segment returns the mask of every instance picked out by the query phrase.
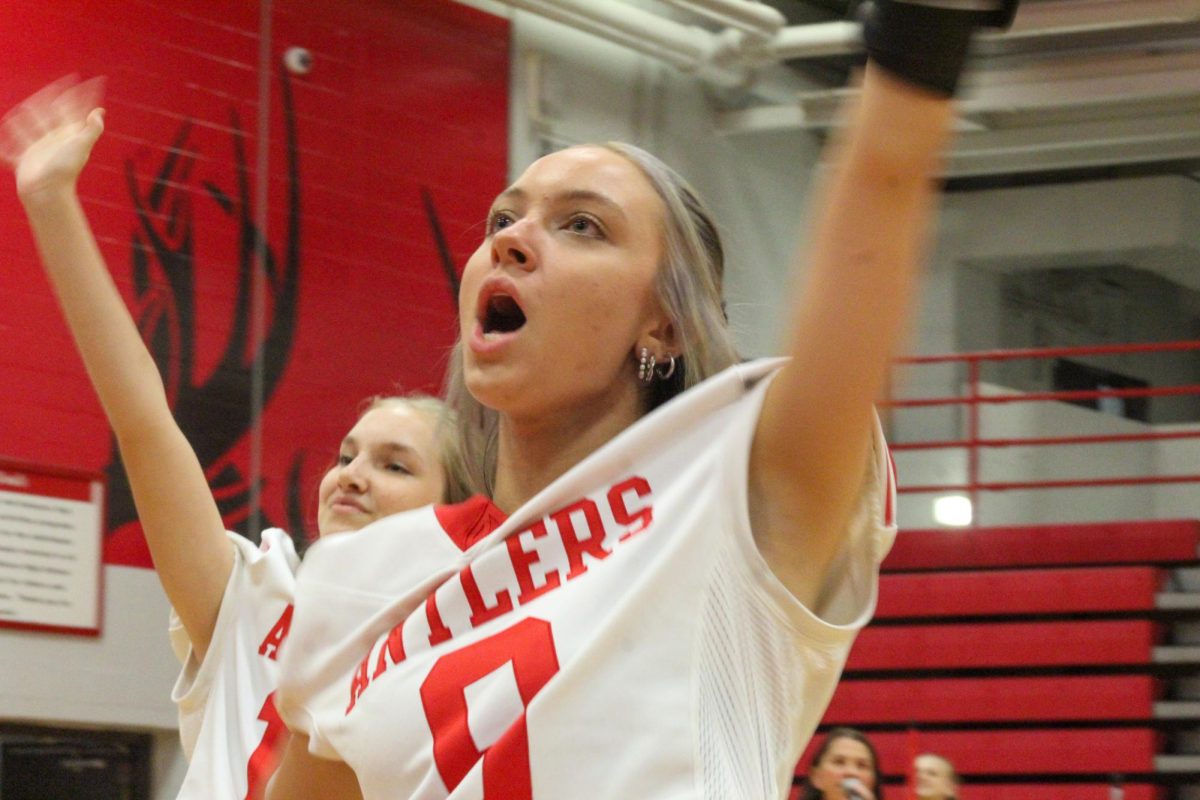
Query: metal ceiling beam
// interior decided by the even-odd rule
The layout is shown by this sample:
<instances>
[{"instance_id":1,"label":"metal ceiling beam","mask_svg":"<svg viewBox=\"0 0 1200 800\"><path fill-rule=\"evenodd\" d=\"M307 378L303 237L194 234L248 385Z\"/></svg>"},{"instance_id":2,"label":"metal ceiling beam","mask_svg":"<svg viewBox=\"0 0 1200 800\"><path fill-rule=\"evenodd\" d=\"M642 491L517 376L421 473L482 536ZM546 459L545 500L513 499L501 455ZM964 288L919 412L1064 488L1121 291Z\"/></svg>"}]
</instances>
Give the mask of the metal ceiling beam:
<instances>
[{"instance_id":1,"label":"metal ceiling beam","mask_svg":"<svg viewBox=\"0 0 1200 800\"><path fill-rule=\"evenodd\" d=\"M960 114L969 120L1018 112L1031 112L1118 106L1132 101L1175 101L1193 98L1200 102L1200 51L1179 53L1111 54L1101 57L1082 57L1071 60L1035 63L1014 69L981 71L968 75L959 105ZM718 129L730 134L793 128L820 130L833 127L845 99L854 90L836 89L799 95L795 106L765 106L718 115ZM1200 130L1200 116L1192 124Z\"/></svg>"},{"instance_id":2,"label":"metal ceiling beam","mask_svg":"<svg viewBox=\"0 0 1200 800\"><path fill-rule=\"evenodd\" d=\"M960 105L961 112L965 114L1094 106L1125 102L1132 98L1147 99L1200 98L1200 50L1192 52L1168 53L1120 53L1036 62L1013 69L980 70L967 76Z\"/></svg>"},{"instance_id":3,"label":"metal ceiling beam","mask_svg":"<svg viewBox=\"0 0 1200 800\"><path fill-rule=\"evenodd\" d=\"M985 35L985 39L999 38L1018 40L1034 37L1055 36L1118 29L1133 29L1167 25L1180 25L1200 21L1200 0L1056 0L1056 2L1026 3L1022 5L1010 31L999 35L993 34Z\"/></svg>"},{"instance_id":4,"label":"metal ceiling beam","mask_svg":"<svg viewBox=\"0 0 1200 800\"><path fill-rule=\"evenodd\" d=\"M1200 130L1195 112L1171 115L1079 122L1004 130L969 132L960 135L946 171L947 177L962 177L1033 172L1200 159Z\"/></svg>"}]
</instances>

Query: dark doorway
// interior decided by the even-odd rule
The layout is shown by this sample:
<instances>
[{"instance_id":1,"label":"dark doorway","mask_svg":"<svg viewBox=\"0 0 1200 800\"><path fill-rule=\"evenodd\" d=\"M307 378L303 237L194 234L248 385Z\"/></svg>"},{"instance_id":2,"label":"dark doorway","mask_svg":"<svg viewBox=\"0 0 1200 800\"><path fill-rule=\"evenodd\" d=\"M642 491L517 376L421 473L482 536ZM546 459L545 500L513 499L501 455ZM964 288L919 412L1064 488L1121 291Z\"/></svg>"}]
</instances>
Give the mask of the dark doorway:
<instances>
[{"instance_id":1,"label":"dark doorway","mask_svg":"<svg viewBox=\"0 0 1200 800\"><path fill-rule=\"evenodd\" d=\"M150 737L144 734L30 727L2 726L0 730L0 800L150 800Z\"/></svg>"},{"instance_id":2,"label":"dark doorway","mask_svg":"<svg viewBox=\"0 0 1200 800\"><path fill-rule=\"evenodd\" d=\"M1054 391L1090 391L1114 389L1148 388L1149 382L1067 359L1056 359L1053 371ZM1149 397L1102 397L1067 401L1077 405L1102 411L1130 419L1144 422L1148 421L1149 407Z\"/></svg>"}]
</instances>

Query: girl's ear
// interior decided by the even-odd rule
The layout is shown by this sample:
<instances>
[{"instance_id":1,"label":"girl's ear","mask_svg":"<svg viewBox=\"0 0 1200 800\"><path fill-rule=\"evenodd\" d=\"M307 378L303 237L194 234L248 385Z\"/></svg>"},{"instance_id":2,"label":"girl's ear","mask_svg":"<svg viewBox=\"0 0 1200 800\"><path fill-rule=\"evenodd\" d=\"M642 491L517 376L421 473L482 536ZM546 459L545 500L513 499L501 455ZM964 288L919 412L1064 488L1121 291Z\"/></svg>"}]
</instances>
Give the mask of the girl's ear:
<instances>
[{"instance_id":1,"label":"girl's ear","mask_svg":"<svg viewBox=\"0 0 1200 800\"><path fill-rule=\"evenodd\" d=\"M681 356L681 346L674 321L663 311L660 318L652 322L638 339L635 349L637 353L643 348L647 349L659 362L665 362L672 356L677 357Z\"/></svg>"}]
</instances>

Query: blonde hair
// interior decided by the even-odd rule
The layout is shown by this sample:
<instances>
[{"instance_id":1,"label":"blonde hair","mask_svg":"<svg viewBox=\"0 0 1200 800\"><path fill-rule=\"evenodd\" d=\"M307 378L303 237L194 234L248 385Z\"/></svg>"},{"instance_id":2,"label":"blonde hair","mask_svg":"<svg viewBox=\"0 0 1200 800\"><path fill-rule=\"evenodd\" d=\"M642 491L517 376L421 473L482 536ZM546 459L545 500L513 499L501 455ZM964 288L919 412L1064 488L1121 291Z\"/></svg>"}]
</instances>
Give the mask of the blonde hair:
<instances>
[{"instance_id":1,"label":"blonde hair","mask_svg":"<svg viewBox=\"0 0 1200 800\"><path fill-rule=\"evenodd\" d=\"M438 458L444 474L443 502L453 504L468 499L472 494L456 422L457 415L440 399L424 393L415 392L403 395L378 395L367 398L361 405L358 420L376 408L404 407L420 413L434 424L434 440L438 449Z\"/></svg>"},{"instance_id":2,"label":"blonde hair","mask_svg":"<svg viewBox=\"0 0 1200 800\"><path fill-rule=\"evenodd\" d=\"M725 255L711 213L691 186L680 175L656 157L636 146L619 142L590 145L618 154L640 169L664 204L663 254L655 282L658 298L674 323L680 347L674 374L667 380L657 380L646 390L644 413L739 361L721 302ZM465 386L461 338L454 347L448 367L446 398L454 413L468 486L490 496L494 484L499 415L476 400Z\"/></svg>"}]
</instances>

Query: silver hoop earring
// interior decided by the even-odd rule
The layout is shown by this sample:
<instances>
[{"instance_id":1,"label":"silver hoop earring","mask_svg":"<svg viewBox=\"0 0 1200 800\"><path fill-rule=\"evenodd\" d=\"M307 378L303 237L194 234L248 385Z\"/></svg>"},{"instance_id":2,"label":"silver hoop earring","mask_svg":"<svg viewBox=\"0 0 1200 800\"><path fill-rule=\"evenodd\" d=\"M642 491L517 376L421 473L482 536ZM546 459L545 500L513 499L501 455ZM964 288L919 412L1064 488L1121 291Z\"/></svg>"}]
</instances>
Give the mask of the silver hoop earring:
<instances>
[{"instance_id":1,"label":"silver hoop earring","mask_svg":"<svg viewBox=\"0 0 1200 800\"><path fill-rule=\"evenodd\" d=\"M639 361L638 376L639 382L645 385L649 385L653 383L655 375L656 358L649 352L648 348L642 347L639 352Z\"/></svg>"},{"instance_id":2,"label":"silver hoop earring","mask_svg":"<svg viewBox=\"0 0 1200 800\"><path fill-rule=\"evenodd\" d=\"M658 378L664 381L668 379L674 374L676 367L676 359L673 355L669 357L669 363L665 372L661 372L661 363L659 366L660 371L656 372Z\"/></svg>"}]
</instances>

